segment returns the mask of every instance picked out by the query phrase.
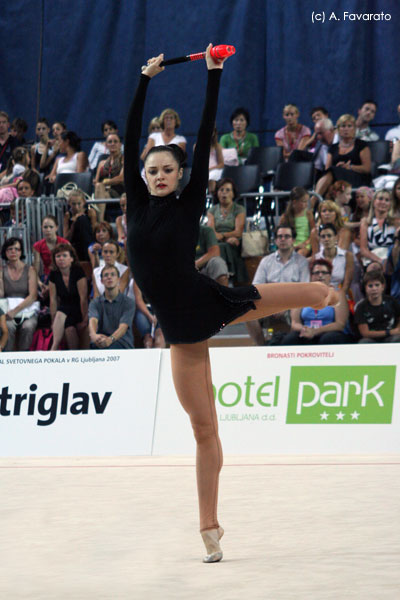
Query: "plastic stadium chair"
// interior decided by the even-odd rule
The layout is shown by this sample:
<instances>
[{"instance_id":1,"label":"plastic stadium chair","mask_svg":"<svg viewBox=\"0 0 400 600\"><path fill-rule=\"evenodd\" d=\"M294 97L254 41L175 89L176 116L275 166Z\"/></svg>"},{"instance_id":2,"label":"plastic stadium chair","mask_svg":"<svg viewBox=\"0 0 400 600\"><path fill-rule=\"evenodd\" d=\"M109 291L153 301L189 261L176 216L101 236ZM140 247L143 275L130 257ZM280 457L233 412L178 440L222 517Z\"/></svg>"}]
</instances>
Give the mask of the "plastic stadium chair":
<instances>
[{"instance_id":1,"label":"plastic stadium chair","mask_svg":"<svg viewBox=\"0 0 400 600\"><path fill-rule=\"evenodd\" d=\"M377 140L379 141L367 142L371 152L371 177L374 178L381 174L387 173L389 169L380 169L380 165L386 165L390 163L391 159L390 142L386 140Z\"/></svg>"},{"instance_id":2,"label":"plastic stadium chair","mask_svg":"<svg viewBox=\"0 0 400 600\"><path fill-rule=\"evenodd\" d=\"M278 146L269 146L265 147L252 147L247 158L246 165L258 164L261 172L261 176L264 180L271 178L274 174L279 163L283 162L283 148Z\"/></svg>"},{"instance_id":3,"label":"plastic stadium chair","mask_svg":"<svg viewBox=\"0 0 400 600\"><path fill-rule=\"evenodd\" d=\"M62 173L57 175L54 186L54 193L56 194L59 189L63 187L66 183L70 182L74 182L81 189L86 193L91 196L93 191L93 186L92 182L93 178L92 174L89 170L88 172L78 173Z\"/></svg>"},{"instance_id":4,"label":"plastic stadium chair","mask_svg":"<svg viewBox=\"0 0 400 600\"><path fill-rule=\"evenodd\" d=\"M294 187L298 186L303 187L309 190L313 188L314 182L314 164L311 162L292 162L288 162L279 164L276 171L274 179L274 189L284 191L289 191Z\"/></svg>"},{"instance_id":5,"label":"plastic stadium chair","mask_svg":"<svg viewBox=\"0 0 400 600\"><path fill-rule=\"evenodd\" d=\"M244 194L248 192L257 192L260 185L261 179L260 168L258 164L253 164L247 165L233 166L225 166L222 173L222 178L229 178L233 180L237 189L239 194Z\"/></svg>"}]
</instances>

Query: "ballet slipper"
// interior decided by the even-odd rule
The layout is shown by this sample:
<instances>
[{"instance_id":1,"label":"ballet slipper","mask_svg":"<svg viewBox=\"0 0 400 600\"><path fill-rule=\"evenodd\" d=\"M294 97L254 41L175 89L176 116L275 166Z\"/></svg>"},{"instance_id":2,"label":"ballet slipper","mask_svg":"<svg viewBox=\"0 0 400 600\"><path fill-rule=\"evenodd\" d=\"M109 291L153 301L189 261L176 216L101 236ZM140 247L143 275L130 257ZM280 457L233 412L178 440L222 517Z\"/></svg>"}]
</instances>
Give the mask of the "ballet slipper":
<instances>
[{"instance_id":1,"label":"ballet slipper","mask_svg":"<svg viewBox=\"0 0 400 600\"><path fill-rule=\"evenodd\" d=\"M217 529L213 529L202 531L201 534L206 548L207 554L203 559L203 562L207 563L218 562L222 559L223 553L220 547L219 541L222 537L224 533L222 526Z\"/></svg>"}]
</instances>

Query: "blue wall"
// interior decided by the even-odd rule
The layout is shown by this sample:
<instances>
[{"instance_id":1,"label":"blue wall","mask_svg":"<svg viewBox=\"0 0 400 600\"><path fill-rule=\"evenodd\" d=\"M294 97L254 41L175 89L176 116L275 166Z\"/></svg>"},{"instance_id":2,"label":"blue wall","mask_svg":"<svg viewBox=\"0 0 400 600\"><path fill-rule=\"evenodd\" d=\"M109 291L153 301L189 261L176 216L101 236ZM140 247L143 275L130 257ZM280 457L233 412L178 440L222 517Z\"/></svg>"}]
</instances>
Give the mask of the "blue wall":
<instances>
[{"instance_id":1,"label":"blue wall","mask_svg":"<svg viewBox=\"0 0 400 600\"><path fill-rule=\"evenodd\" d=\"M50 121L63 120L83 138L101 137L100 122L106 118L114 118L122 131L129 103L134 92L140 67L148 57L163 51L166 58L203 50L208 42L235 44L238 53L229 60L224 71L217 125L221 133L230 130L229 116L234 106L247 106L251 113L251 130L277 129L283 125L281 114L284 103L294 102L301 108L301 122L310 125L309 109L315 105L326 105L335 120L343 112L355 113L364 98L374 98L379 103L376 123L398 122L396 108L400 100L398 36L400 20L400 3L396 0L209 0L197 3L180 0L113 0L15 0L3 4L0 14L0 30L4 32L0 53L0 108L6 110L11 118L22 115L30 124L29 137L33 138L36 115L45 115ZM145 113L145 123L167 106L175 107L182 119L181 132L189 136L190 148L193 142L200 115L206 75L204 61L171 66L152 82ZM386 13L391 15L391 21L343 21L343 11L358 13ZM325 13L325 22L312 23L312 11ZM273 134L261 134L262 143L273 143ZM329 19L333 10L338 20Z\"/></svg>"}]
</instances>

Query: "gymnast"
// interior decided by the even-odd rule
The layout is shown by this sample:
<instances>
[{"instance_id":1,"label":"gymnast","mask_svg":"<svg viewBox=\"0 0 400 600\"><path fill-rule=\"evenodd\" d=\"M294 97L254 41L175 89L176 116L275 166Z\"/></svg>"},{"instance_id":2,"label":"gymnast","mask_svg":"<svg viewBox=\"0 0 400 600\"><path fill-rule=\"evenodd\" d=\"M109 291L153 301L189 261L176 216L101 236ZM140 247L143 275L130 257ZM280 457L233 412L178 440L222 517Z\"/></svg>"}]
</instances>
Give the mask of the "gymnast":
<instances>
[{"instance_id":1,"label":"gymnast","mask_svg":"<svg viewBox=\"0 0 400 600\"><path fill-rule=\"evenodd\" d=\"M321 283L274 283L228 288L199 273L195 267L195 248L198 240L199 222L205 208L210 143L216 118L219 84L225 59L215 62L211 55L212 44L208 44L205 57L208 71L208 81L205 103L194 156L190 180L178 198L176 191L182 175L183 151L174 145L152 147L145 159L145 170L148 188L140 175L139 160L139 145L146 92L151 78L162 72L163 54L149 59L142 72L137 90L128 115L125 140L125 181L127 196L127 243L129 262L136 281L152 305L170 347L173 380L177 395L185 411L189 414L196 441L196 469L201 533L207 554L203 562L216 562L222 559L220 540L224 532L217 518L217 504L219 473L222 466L222 451L219 438L207 340L229 323L236 323L259 319L284 310L309 306L319 309L338 302L337 292Z\"/></svg>"}]
</instances>

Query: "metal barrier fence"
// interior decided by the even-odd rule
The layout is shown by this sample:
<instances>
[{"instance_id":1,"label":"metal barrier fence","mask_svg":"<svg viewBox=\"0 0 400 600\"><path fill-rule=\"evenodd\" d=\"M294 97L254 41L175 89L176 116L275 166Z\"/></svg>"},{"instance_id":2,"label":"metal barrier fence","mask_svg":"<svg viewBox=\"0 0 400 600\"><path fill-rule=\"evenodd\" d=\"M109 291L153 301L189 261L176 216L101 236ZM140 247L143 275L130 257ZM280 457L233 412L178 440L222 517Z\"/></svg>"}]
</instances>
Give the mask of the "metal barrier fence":
<instances>
[{"instance_id":1,"label":"metal barrier fence","mask_svg":"<svg viewBox=\"0 0 400 600\"><path fill-rule=\"evenodd\" d=\"M34 243L43 238L41 225L43 218L50 214L56 216L58 223L58 234L62 237L64 215L68 207L66 198L58 197L52 195L33 198L16 198L15 203L15 224L8 226L0 227L0 245L4 243L5 239L12 236L18 237L23 240L27 264L32 264L33 256L32 248ZM265 191L250 193L239 195L248 213L249 200L253 199L255 203L254 207L253 218L256 222L264 215L268 230L273 230L279 217L279 199L289 198L290 192ZM88 204L114 204L119 203L119 199L91 199ZM206 214L212 203L213 196L207 194L205 212L201 221L205 222ZM310 190L310 196L315 196L320 202L324 199L318 194ZM271 198L269 206L264 201ZM11 204L2 204L3 209Z\"/></svg>"}]
</instances>

